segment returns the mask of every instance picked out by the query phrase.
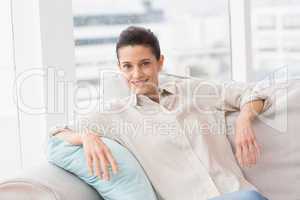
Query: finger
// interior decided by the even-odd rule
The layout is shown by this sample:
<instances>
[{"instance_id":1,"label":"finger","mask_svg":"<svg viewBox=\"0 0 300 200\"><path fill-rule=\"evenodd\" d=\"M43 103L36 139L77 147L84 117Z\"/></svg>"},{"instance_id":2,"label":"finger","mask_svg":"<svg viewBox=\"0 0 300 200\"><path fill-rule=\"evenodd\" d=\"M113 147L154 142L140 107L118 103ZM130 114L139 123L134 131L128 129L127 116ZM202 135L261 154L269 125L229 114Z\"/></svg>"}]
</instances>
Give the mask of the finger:
<instances>
[{"instance_id":1,"label":"finger","mask_svg":"<svg viewBox=\"0 0 300 200\"><path fill-rule=\"evenodd\" d=\"M242 158L243 166L247 166L248 168L249 164L249 160L248 157L249 151L248 144L245 142L242 146L242 151L241 155L242 153Z\"/></svg>"},{"instance_id":2,"label":"finger","mask_svg":"<svg viewBox=\"0 0 300 200\"><path fill-rule=\"evenodd\" d=\"M251 128L249 130L249 134L248 134L250 137L248 141L249 152L250 154L248 158L249 158L250 165L255 165L257 161L258 153L257 149L254 143L256 140L254 131L251 126Z\"/></svg>"},{"instance_id":3,"label":"finger","mask_svg":"<svg viewBox=\"0 0 300 200\"><path fill-rule=\"evenodd\" d=\"M106 155L105 153L107 159L109 162L112 168L113 173L116 174L118 170L118 166L117 163L113 157L111 151L108 149L104 150L106 151Z\"/></svg>"},{"instance_id":4,"label":"finger","mask_svg":"<svg viewBox=\"0 0 300 200\"><path fill-rule=\"evenodd\" d=\"M238 160L239 164L243 167L242 156L242 148L240 144L237 144L236 147L236 157Z\"/></svg>"},{"instance_id":5,"label":"finger","mask_svg":"<svg viewBox=\"0 0 300 200\"><path fill-rule=\"evenodd\" d=\"M249 150L249 159L250 165L255 165L256 163L256 158L257 154L256 149L253 143L253 141L248 144Z\"/></svg>"},{"instance_id":6,"label":"finger","mask_svg":"<svg viewBox=\"0 0 300 200\"><path fill-rule=\"evenodd\" d=\"M105 180L109 180L108 164L108 162L105 157L103 153L102 153L98 155L100 160L101 165L100 166L102 173L102 178Z\"/></svg>"},{"instance_id":7,"label":"finger","mask_svg":"<svg viewBox=\"0 0 300 200\"><path fill-rule=\"evenodd\" d=\"M257 155L257 160L260 158L261 154L261 150L259 145L255 139L253 142L253 144L255 147Z\"/></svg>"},{"instance_id":8,"label":"finger","mask_svg":"<svg viewBox=\"0 0 300 200\"><path fill-rule=\"evenodd\" d=\"M93 156L93 160L94 172L96 172L96 174L101 180L101 175L100 162L98 157L97 154L94 154Z\"/></svg>"},{"instance_id":9,"label":"finger","mask_svg":"<svg viewBox=\"0 0 300 200\"><path fill-rule=\"evenodd\" d=\"M85 152L86 163L87 161L88 172L91 177L93 174L93 164L92 166L93 161L92 156L90 154L86 153Z\"/></svg>"}]
</instances>

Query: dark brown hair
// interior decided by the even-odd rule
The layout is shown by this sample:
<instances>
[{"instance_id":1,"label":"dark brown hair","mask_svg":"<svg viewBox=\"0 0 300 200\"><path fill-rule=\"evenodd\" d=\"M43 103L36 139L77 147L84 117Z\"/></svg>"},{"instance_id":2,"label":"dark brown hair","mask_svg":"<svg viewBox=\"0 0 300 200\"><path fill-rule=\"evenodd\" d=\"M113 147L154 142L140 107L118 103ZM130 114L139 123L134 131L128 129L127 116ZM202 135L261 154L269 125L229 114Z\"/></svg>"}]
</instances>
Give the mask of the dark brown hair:
<instances>
[{"instance_id":1,"label":"dark brown hair","mask_svg":"<svg viewBox=\"0 0 300 200\"><path fill-rule=\"evenodd\" d=\"M148 29L141 27L134 26L130 26L121 32L116 45L116 52L118 60L119 58L118 50L122 47L127 46L142 45L146 47L149 47L156 58L158 61L160 58L160 53L161 55L159 42L158 40L154 33L149 29Z\"/></svg>"}]
</instances>

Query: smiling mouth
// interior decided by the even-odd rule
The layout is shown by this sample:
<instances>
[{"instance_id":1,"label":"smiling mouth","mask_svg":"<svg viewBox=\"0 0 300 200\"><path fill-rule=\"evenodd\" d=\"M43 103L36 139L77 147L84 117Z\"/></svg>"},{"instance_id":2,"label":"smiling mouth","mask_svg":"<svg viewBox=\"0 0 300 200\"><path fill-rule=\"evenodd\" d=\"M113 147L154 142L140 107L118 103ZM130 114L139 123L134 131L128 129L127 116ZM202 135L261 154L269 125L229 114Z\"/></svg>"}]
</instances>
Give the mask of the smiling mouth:
<instances>
[{"instance_id":1,"label":"smiling mouth","mask_svg":"<svg viewBox=\"0 0 300 200\"><path fill-rule=\"evenodd\" d=\"M148 79L143 80L131 81L131 85L132 84L135 86L141 86L148 82Z\"/></svg>"}]
</instances>

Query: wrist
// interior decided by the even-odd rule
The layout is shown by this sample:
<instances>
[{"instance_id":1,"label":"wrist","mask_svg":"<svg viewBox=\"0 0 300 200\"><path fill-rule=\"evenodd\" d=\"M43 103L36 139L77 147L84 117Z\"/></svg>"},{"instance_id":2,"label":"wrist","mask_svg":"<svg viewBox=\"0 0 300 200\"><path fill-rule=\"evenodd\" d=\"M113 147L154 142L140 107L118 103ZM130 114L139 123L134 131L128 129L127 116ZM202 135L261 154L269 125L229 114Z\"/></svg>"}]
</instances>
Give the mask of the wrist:
<instances>
[{"instance_id":1,"label":"wrist","mask_svg":"<svg viewBox=\"0 0 300 200\"><path fill-rule=\"evenodd\" d=\"M241 113L237 118L238 121L242 121L251 123L255 118L255 117L249 114L245 114Z\"/></svg>"},{"instance_id":2,"label":"wrist","mask_svg":"<svg viewBox=\"0 0 300 200\"><path fill-rule=\"evenodd\" d=\"M79 134L81 142L83 143L85 140L90 139L94 140L95 137L100 137L98 135L90 131L86 131L84 132Z\"/></svg>"},{"instance_id":3,"label":"wrist","mask_svg":"<svg viewBox=\"0 0 300 200\"><path fill-rule=\"evenodd\" d=\"M83 143L87 136L87 133L79 133L79 139L81 143Z\"/></svg>"}]
</instances>

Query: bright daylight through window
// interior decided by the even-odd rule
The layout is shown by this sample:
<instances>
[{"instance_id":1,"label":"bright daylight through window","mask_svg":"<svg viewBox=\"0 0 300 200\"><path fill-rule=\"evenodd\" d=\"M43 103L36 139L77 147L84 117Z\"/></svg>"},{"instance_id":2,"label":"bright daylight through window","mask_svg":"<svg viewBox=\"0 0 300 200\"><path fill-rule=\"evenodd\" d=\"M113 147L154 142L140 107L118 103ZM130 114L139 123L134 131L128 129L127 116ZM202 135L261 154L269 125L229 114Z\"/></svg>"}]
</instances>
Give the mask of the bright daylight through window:
<instances>
[{"instance_id":1,"label":"bright daylight through window","mask_svg":"<svg viewBox=\"0 0 300 200\"><path fill-rule=\"evenodd\" d=\"M116 70L117 63L115 52L115 44L120 31L131 25L143 26L151 29L158 37L160 41L162 52L165 56L165 61L164 72L184 76L189 76L219 80L230 80L231 72L229 21L229 9L228 0L215 0L207 2L206 1L190 0L185 1L177 0L134 0L130 1L114 0L104 0L100 1L94 0L73 0L74 30L76 67L76 74L78 82L87 82L91 84L97 84L99 70L108 69ZM79 98L85 98L83 93Z\"/></svg>"},{"instance_id":2,"label":"bright daylight through window","mask_svg":"<svg viewBox=\"0 0 300 200\"><path fill-rule=\"evenodd\" d=\"M290 76L300 76L300 68L298 67L300 63L300 0L251 0L251 13L252 45L252 61L254 80L260 80L278 70L288 67L288 72Z\"/></svg>"}]
</instances>

